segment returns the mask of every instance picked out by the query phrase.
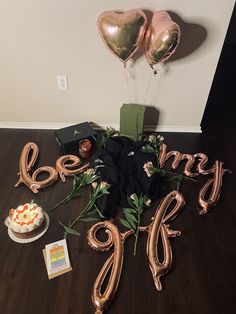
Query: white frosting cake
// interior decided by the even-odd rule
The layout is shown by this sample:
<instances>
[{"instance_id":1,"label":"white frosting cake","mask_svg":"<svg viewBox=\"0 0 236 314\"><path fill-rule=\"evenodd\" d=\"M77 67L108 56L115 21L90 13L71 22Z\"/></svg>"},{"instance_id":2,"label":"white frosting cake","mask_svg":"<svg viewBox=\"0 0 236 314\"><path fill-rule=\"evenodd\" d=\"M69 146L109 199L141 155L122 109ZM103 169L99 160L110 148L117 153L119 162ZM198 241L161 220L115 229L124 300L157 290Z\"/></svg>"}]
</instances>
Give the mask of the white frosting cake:
<instances>
[{"instance_id":1,"label":"white frosting cake","mask_svg":"<svg viewBox=\"0 0 236 314\"><path fill-rule=\"evenodd\" d=\"M9 213L9 226L12 231L19 233L26 233L31 232L38 228L41 225L45 218L45 215L43 209L35 203L27 203L23 205L19 205L16 209L11 209Z\"/></svg>"}]
</instances>

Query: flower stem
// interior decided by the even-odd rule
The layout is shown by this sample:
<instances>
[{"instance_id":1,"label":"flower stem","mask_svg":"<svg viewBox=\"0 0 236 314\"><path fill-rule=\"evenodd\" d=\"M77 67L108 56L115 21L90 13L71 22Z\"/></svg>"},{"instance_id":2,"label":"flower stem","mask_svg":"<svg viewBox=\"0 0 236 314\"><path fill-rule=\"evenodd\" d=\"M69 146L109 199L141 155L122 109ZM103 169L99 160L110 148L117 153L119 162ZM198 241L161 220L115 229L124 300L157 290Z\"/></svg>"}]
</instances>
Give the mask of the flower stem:
<instances>
[{"instance_id":1,"label":"flower stem","mask_svg":"<svg viewBox=\"0 0 236 314\"><path fill-rule=\"evenodd\" d=\"M140 220L140 216L138 216L138 223L136 228L136 232L134 233L135 239L134 248L133 255L136 256L137 249L137 245L139 232Z\"/></svg>"},{"instance_id":2,"label":"flower stem","mask_svg":"<svg viewBox=\"0 0 236 314\"><path fill-rule=\"evenodd\" d=\"M93 207L95 200L96 199L92 198L85 207L79 216L70 224L70 228L72 228L80 219L81 218Z\"/></svg>"},{"instance_id":3,"label":"flower stem","mask_svg":"<svg viewBox=\"0 0 236 314\"><path fill-rule=\"evenodd\" d=\"M73 197L74 199L74 197L79 195L78 193L80 192L81 188L87 184L82 181L81 181L79 185L75 187L74 185L73 188L71 192L61 201L53 206L49 209L49 212L53 211L53 210L63 204L68 203Z\"/></svg>"},{"instance_id":4,"label":"flower stem","mask_svg":"<svg viewBox=\"0 0 236 314\"><path fill-rule=\"evenodd\" d=\"M167 170L163 170L168 174L172 175L176 175L183 178L184 179L189 180L194 182L198 182L198 181L190 177L180 174L175 173Z\"/></svg>"},{"instance_id":5,"label":"flower stem","mask_svg":"<svg viewBox=\"0 0 236 314\"><path fill-rule=\"evenodd\" d=\"M165 173L174 176L172 175L180 177L184 179L189 180L194 182L198 182L198 181L190 177L180 174L164 169L160 169L160 168L153 167L154 172L156 172L162 175L160 172L161 171L163 171Z\"/></svg>"},{"instance_id":6,"label":"flower stem","mask_svg":"<svg viewBox=\"0 0 236 314\"><path fill-rule=\"evenodd\" d=\"M136 234L137 233L134 234L135 238L134 248L133 255L136 256L137 248L138 237L138 233Z\"/></svg>"},{"instance_id":7,"label":"flower stem","mask_svg":"<svg viewBox=\"0 0 236 314\"><path fill-rule=\"evenodd\" d=\"M58 203L56 204L48 210L50 212L54 210L56 208L65 203L69 202L72 198L71 194L70 193L67 197Z\"/></svg>"}]
</instances>

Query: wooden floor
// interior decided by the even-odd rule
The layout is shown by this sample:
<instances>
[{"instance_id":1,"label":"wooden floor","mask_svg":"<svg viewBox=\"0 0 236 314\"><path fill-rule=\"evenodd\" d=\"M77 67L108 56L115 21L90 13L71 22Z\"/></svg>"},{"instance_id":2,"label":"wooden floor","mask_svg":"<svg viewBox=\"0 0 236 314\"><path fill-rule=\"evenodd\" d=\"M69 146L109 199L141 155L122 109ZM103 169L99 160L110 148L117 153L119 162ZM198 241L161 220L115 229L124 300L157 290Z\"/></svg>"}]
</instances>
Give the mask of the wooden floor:
<instances>
[{"instance_id":1,"label":"wooden floor","mask_svg":"<svg viewBox=\"0 0 236 314\"><path fill-rule=\"evenodd\" d=\"M141 235L136 258L132 256L133 240L129 239L125 245L124 265L119 286L112 305L106 313L117 314L215 314L219 313L230 314L236 312L236 191L235 187L236 177L236 130L227 130L222 133L211 132L207 135L171 133L164 134L169 150L175 149L187 153L204 152L210 157L210 163L217 159L225 161L225 168L231 169L233 173L224 175L222 194L216 207L206 215L199 216L197 210L197 192L200 185L193 183L185 183L182 190L186 200L184 211L172 222L171 227L181 230L182 236L171 240L173 252L173 264L169 273L162 279L163 289L160 293L155 289L145 253L146 235ZM29 244L18 244L9 239L4 223L9 209L33 199L47 209L70 191L72 180L63 183L59 181L51 187L34 195L25 185L14 188L17 178L19 156L24 144L30 141L36 142L40 148L39 165L54 165L59 153L53 131L25 130L12 130L2 129L0 133L0 232L0 313L7 314L87 314L94 313L91 297L92 288L99 270L111 252L105 254L94 251L87 245L86 234L89 224L84 223L79 226L82 236L68 238L68 245L73 271L50 281L47 277L42 252L45 245L51 242L59 240L64 236L58 221L66 223L79 212L86 202L85 198L74 200L50 214L50 227L47 233L37 241Z\"/></svg>"}]
</instances>

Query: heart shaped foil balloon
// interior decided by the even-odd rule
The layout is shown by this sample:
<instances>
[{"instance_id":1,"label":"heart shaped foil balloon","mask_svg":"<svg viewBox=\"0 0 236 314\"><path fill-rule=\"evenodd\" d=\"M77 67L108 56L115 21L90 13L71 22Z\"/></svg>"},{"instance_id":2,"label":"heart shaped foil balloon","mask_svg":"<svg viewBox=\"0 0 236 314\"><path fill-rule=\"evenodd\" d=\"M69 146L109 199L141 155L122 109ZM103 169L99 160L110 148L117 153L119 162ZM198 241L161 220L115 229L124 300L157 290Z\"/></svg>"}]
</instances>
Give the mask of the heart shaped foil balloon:
<instances>
[{"instance_id":1,"label":"heart shaped foil balloon","mask_svg":"<svg viewBox=\"0 0 236 314\"><path fill-rule=\"evenodd\" d=\"M153 14L152 21L148 27L147 32L145 36L145 54L147 61L152 68L156 64L160 62L165 61L174 53L179 43L180 37L180 29L178 25L174 22L166 11L158 11Z\"/></svg>"},{"instance_id":2,"label":"heart shaped foil balloon","mask_svg":"<svg viewBox=\"0 0 236 314\"><path fill-rule=\"evenodd\" d=\"M133 55L138 49L144 37L146 29L147 21L146 16L142 10L138 9L134 9L123 13L120 12L108 11L103 12L99 15L97 23L99 32L105 44L109 50L117 56L125 64Z\"/></svg>"}]
</instances>

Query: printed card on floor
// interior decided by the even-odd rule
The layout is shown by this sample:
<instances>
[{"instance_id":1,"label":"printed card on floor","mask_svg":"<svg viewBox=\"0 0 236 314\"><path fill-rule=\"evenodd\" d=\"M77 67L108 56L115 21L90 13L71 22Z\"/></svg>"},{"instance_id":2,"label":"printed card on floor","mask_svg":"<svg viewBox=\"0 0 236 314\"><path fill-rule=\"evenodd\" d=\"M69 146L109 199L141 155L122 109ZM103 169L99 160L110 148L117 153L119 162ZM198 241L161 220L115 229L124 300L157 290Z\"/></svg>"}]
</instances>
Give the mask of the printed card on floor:
<instances>
[{"instance_id":1,"label":"printed card on floor","mask_svg":"<svg viewBox=\"0 0 236 314\"><path fill-rule=\"evenodd\" d=\"M45 250L43 250L46 265L49 279L53 278L64 273L69 271L72 270L70 263L67 246L66 241L65 239L49 244L45 246Z\"/></svg>"}]
</instances>

